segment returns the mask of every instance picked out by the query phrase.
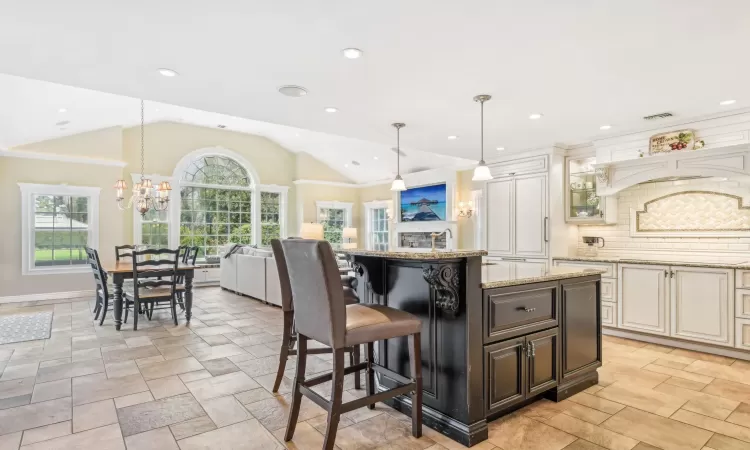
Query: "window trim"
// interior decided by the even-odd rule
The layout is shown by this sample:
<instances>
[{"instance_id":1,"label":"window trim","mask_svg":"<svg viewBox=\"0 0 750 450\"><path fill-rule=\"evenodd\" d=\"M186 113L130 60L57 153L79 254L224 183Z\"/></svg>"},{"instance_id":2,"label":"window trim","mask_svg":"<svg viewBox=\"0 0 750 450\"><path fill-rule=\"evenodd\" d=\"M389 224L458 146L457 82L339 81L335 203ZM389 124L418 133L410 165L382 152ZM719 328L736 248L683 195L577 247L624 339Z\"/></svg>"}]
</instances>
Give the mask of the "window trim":
<instances>
[{"instance_id":1,"label":"window trim","mask_svg":"<svg viewBox=\"0 0 750 450\"><path fill-rule=\"evenodd\" d=\"M364 202L363 204L365 208L364 220L365 240L365 248L371 250L374 248L372 224L372 214L375 209L380 209L392 210L393 200L375 200L377 201ZM388 220L388 243L389 247L392 247L391 242L393 233L392 232L392 220Z\"/></svg>"},{"instance_id":2,"label":"window trim","mask_svg":"<svg viewBox=\"0 0 750 450\"><path fill-rule=\"evenodd\" d=\"M237 190L250 191L252 196L251 216L252 232L251 245L260 246L262 240L261 213L260 203L261 199L261 192L280 193L280 238L287 238L288 186L260 184L258 174L248 160L238 153L223 147L216 146L198 149L184 156L175 167L170 183L173 189L171 198L176 200L170 202L168 218L169 226L169 244L171 248L176 248L180 243L181 205L179 193L183 187L196 187ZM195 183L182 180L182 175L195 160L208 156L218 156L232 159L245 169L249 178L249 186L232 186Z\"/></svg>"},{"instance_id":3,"label":"window trim","mask_svg":"<svg viewBox=\"0 0 750 450\"><path fill-rule=\"evenodd\" d=\"M88 197L87 212L89 219L87 245L93 248L97 248L99 243L99 202L101 187L38 184L26 183L18 183L21 192L22 246L22 275L44 275L82 273L90 273L91 267L87 264L64 266L54 266L38 267L34 266L35 234L32 227L35 223L33 199L34 195L46 195Z\"/></svg>"}]
</instances>

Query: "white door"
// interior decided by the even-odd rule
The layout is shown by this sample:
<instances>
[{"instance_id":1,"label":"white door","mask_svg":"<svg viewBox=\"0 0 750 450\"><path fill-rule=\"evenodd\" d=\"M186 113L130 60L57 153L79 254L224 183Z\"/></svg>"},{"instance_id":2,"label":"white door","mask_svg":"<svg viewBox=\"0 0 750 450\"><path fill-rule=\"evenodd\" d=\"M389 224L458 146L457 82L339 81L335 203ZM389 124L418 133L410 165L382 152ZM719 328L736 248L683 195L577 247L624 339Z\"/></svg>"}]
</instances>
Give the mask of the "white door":
<instances>
[{"instance_id":1,"label":"white door","mask_svg":"<svg viewBox=\"0 0 750 450\"><path fill-rule=\"evenodd\" d=\"M515 177L513 187L514 211L515 211L513 224L514 234L514 254L518 256L539 257L547 257L547 244L549 233L548 227L547 204L546 174L535 174Z\"/></svg>"},{"instance_id":2,"label":"white door","mask_svg":"<svg viewBox=\"0 0 750 450\"><path fill-rule=\"evenodd\" d=\"M669 266L626 264L619 264L618 273L618 308L617 319L619 328L629 329L663 335L669 335L670 331L669 326Z\"/></svg>"},{"instance_id":3,"label":"white door","mask_svg":"<svg viewBox=\"0 0 750 450\"><path fill-rule=\"evenodd\" d=\"M732 270L672 266L670 270L671 290L671 336L702 342L724 345L733 345L734 323L733 278Z\"/></svg>"},{"instance_id":4,"label":"white door","mask_svg":"<svg viewBox=\"0 0 750 450\"><path fill-rule=\"evenodd\" d=\"M485 207L486 221L486 240L487 250L490 255L513 255L512 238L513 197L512 193L513 185L513 179L507 178L491 181L486 183Z\"/></svg>"}]
</instances>

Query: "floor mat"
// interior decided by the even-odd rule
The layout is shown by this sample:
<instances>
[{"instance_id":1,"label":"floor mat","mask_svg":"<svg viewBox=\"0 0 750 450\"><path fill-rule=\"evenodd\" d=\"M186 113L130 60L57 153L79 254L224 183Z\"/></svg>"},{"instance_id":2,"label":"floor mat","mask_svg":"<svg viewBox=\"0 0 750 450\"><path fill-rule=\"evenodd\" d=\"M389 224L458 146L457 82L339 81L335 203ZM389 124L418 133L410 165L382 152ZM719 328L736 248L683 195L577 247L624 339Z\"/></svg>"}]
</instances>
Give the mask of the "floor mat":
<instances>
[{"instance_id":1,"label":"floor mat","mask_svg":"<svg viewBox=\"0 0 750 450\"><path fill-rule=\"evenodd\" d=\"M34 340L45 339L50 337L51 324L53 311L28 314L16 314L4 316L0 316L0 344L4 344Z\"/></svg>"}]
</instances>

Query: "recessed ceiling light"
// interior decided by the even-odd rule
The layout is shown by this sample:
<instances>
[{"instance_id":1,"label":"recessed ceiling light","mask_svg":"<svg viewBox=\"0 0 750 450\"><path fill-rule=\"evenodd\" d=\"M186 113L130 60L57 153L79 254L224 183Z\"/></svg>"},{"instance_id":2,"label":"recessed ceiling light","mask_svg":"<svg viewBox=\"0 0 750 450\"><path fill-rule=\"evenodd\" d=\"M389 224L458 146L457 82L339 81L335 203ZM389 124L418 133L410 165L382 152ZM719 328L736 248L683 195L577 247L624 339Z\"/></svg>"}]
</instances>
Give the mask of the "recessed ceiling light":
<instances>
[{"instance_id":1,"label":"recessed ceiling light","mask_svg":"<svg viewBox=\"0 0 750 450\"><path fill-rule=\"evenodd\" d=\"M379 159L378 156L374 156L373 158L374 160L378 160Z\"/></svg>"},{"instance_id":2,"label":"recessed ceiling light","mask_svg":"<svg viewBox=\"0 0 750 450\"><path fill-rule=\"evenodd\" d=\"M65 108L61 108L57 111L60 113L66 113L67 111L67 109Z\"/></svg>"},{"instance_id":3,"label":"recessed ceiling light","mask_svg":"<svg viewBox=\"0 0 750 450\"><path fill-rule=\"evenodd\" d=\"M498 151L502 151L506 149L503 147L496 147L497 152Z\"/></svg>"},{"instance_id":4,"label":"recessed ceiling light","mask_svg":"<svg viewBox=\"0 0 750 450\"><path fill-rule=\"evenodd\" d=\"M157 70L162 76L169 77L174 77L178 75L179 74L175 71L171 69L165 68L161 68Z\"/></svg>"},{"instance_id":5,"label":"recessed ceiling light","mask_svg":"<svg viewBox=\"0 0 750 450\"><path fill-rule=\"evenodd\" d=\"M533 113L529 115L529 119L534 120L535 120L539 119L543 117L543 114L539 113Z\"/></svg>"},{"instance_id":6,"label":"recessed ceiling light","mask_svg":"<svg viewBox=\"0 0 750 450\"><path fill-rule=\"evenodd\" d=\"M327 107L323 110L328 113L334 113L338 111L338 109L334 107Z\"/></svg>"},{"instance_id":7,"label":"recessed ceiling light","mask_svg":"<svg viewBox=\"0 0 750 450\"><path fill-rule=\"evenodd\" d=\"M452 136L448 136L448 140L457 140L459 137L455 135L450 135Z\"/></svg>"},{"instance_id":8,"label":"recessed ceiling light","mask_svg":"<svg viewBox=\"0 0 750 450\"><path fill-rule=\"evenodd\" d=\"M348 164L344 164L344 167L347 168L350 166Z\"/></svg>"},{"instance_id":9,"label":"recessed ceiling light","mask_svg":"<svg viewBox=\"0 0 750 450\"><path fill-rule=\"evenodd\" d=\"M351 59L356 59L361 57L363 53L360 49L354 48L347 48L342 50L342 53L346 58Z\"/></svg>"},{"instance_id":10,"label":"recessed ceiling light","mask_svg":"<svg viewBox=\"0 0 750 450\"><path fill-rule=\"evenodd\" d=\"M730 105L736 103L736 100L723 100L725 101L721 101L719 104L723 106Z\"/></svg>"},{"instance_id":11,"label":"recessed ceiling light","mask_svg":"<svg viewBox=\"0 0 750 450\"><path fill-rule=\"evenodd\" d=\"M608 130L612 128L611 125L602 125L601 127L600 125L600 130Z\"/></svg>"},{"instance_id":12,"label":"recessed ceiling light","mask_svg":"<svg viewBox=\"0 0 750 450\"><path fill-rule=\"evenodd\" d=\"M292 85L279 86L278 91L285 96L298 98L307 95L308 91L304 88L300 86Z\"/></svg>"}]
</instances>

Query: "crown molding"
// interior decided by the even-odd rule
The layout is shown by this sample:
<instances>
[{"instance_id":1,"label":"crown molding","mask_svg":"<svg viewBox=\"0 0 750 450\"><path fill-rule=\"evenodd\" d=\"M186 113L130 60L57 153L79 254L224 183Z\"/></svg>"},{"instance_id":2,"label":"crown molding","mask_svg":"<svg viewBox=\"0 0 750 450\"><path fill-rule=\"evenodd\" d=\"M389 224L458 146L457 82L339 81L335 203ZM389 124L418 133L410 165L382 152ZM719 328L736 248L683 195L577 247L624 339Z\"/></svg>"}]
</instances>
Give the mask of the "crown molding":
<instances>
[{"instance_id":1,"label":"crown molding","mask_svg":"<svg viewBox=\"0 0 750 450\"><path fill-rule=\"evenodd\" d=\"M79 156L63 155L43 153L4 149L0 149L0 157L9 157L27 159L31 159L51 161L71 163L97 165L115 167L124 167L128 164L123 161L91 158Z\"/></svg>"}]
</instances>

